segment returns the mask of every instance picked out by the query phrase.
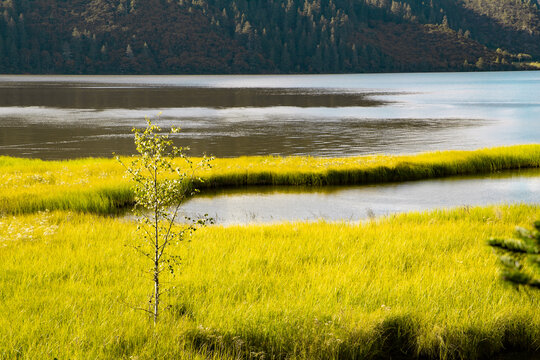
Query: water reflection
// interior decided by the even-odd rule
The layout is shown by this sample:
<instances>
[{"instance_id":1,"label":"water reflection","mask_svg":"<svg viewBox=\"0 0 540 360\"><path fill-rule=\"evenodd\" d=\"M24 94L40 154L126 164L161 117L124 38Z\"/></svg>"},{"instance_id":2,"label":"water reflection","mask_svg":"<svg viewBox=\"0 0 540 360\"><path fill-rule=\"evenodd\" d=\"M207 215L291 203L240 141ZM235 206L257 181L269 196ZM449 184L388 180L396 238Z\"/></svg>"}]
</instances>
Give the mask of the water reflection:
<instances>
[{"instance_id":1,"label":"water reflection","mask_svg":"<svg viewBox=\"0 0 540 360\"><path fill-rule=\"evenodd\" d=\"M191 148L190 155L200 155L204 153L226 157L248 155L301 155L338 156L383 152L418 152L418 143L423 145L422 150L436 149L443 143L451 141L456 135L461 134L461 146L474 147L477 142L465 130L478 125L478 121L471 119L376 119L295 118L281 117L259 122L256 117L245 119L234 118L186 119L180 123L165 115L160 123L165 126L182 125L182 132L173 137L177 143ZM126 155L134 152L133 138L130 133L132 126L141 127L145 126L144 117L131 120L131 125L125 124L125 119L111 124L106 121L88 118L78 124L55 124L37 116L28 123L14 118L4 118L0 134L0 154L58 159L89 156L110 157L113 152Z\"/></svg>"},{"instance_id":2,"label":"water reflection","mask_svg":"<svg viewBox=\"0 0 540 360\"><path fill-rule=\"evenodd\" d=\"M504 172L481 177L451 178L388 184L350 187L312 187L308 188L282 187L249 188L225 190L217 192L202 194L182 205L183 215L191 217L207 214L215 219L216 223L225 225L290 221L309 221L322 219L330 221L348 220L355 221L371 217L411 211L423 211L431 209L506 203L540 203L540 169L513 172Z\"/></svg>"},{"instance_id":3,"label":"water reflection","mask_svg":"<svg viewBox=\"0 0 540 360\"><path fill-rule=\"evenodd\" d=\"M396 153L451 149L464 149L521 143L535 143L540 139L540 101L537 95L540 91L540 72L516 72L515 73L326 75L292 76L0 76L0 155L7 155L59 159L92 156L110 157L112 153L129 154L134 152L130 129L145 125L144 117L163 113L159 122L163 127L178 126L184 130L177 139L180 144L192 147L192 155L210 154L221 157L268 154L283 155L343 156L373 153Z\"/></svg>"},{"instance_id":4,"label":"water reflection","mask_svg":"<svg viewBox=\"0 0 540 360\"><path fill-rule=\"evenodd\" d=\"M150 109L198 107L205 108L266 107L284 106L297 107L345 107L378 106L385 103L381 100L370 99L367 95L378 95L359 93L335 92L330 89L323 92L313 89L300 91L295 89L234 88L233 89L182 87L117 87L113 85L102 87L81 87L77 84L35 84L31 86L23 84L2 85L0 81L0 107L38 107L72 109Z\"/></svg>"}]
</instances>

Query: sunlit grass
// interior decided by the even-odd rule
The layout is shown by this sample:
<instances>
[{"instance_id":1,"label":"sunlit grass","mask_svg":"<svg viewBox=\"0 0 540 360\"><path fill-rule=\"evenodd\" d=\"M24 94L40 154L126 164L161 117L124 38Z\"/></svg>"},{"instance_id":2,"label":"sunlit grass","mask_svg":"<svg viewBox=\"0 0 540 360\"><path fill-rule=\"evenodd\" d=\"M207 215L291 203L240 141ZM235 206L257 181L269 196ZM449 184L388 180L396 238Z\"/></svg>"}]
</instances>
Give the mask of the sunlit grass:
<instances>
[{"instance_id":1,"label":"sunlit grass","mask_svg":"<svg viewBox=\"0 0 540 360\"><path fill-rule=\"evenodd\" d=\"M240 187L250 185L304 185L313 186L336 185L350 185L424 179L457 175L486 173L508 169L540 167L540 145L520 145L472 151L454 151L434 152L414 155L384 156L366 156L342 158L284 157L265 156L215 159L213 168L197 173L205 182L198 184L198 188ZM113 159L90 159L63 161L47 161L0 157L0 213L19 214L45 210L58 210L67 209L104 214L116 213L122 208L132 203L133 199L128 180L124 176L124 168Z\"/></svg>"},{"instance_id":2,"label":"sunlit grass","mask_svg":"<svg viewBox=\"0 0 540 360\"><path fill-rule=\"evenodd\" d=\"M343 185L364 184L425 179L456 175L487 173L507 169L540 167L540 145L518 145L514 146L467 151L451 151L433 152L410 155L384 155L341 158L285 157L244 157L229 159L217 159L213 170L202 176L205 181L201 187L212 187L260 185Z\"/></svg>"},{"instance_id":3,"label":"sunlit grass","mask_svg":"<svg viewBox=\"0 0 540 360\"><path fill-rule=\"evenodd\" d=\"M92 159L61 161L44 161L33 159L24 159L5 157L0 157L0 213L29 213L48 209L53 210L76 210L99 213L115 213L122 207L133 202L133 197L127 180L123 178L124 170L116 161L109 159Z\"/></svg>"},{"instance_id":4,"label":"sunlit grass","mask_svg":"<svg viewBox=\"0 0 540 360\"><path fill-rule=\"evenodd\" d=\"M169 284L177 286L166 299L170 305L156 331L146 313L132 310L128 303L144 307L151 292L151 283L140 270L145 268L144 260L125 246L135 237L135 225L121 220L73 212L50 212L0 217L0 358L41 359L148 359L195 358L200 350L210 357L290 358L294 359L373 358L380 356L424 356L443 359L462 358L487 358L510 349L517 351L540 351L539 292L510 287L499 280L497 258L485 241L492 236L510 236L515 225L528 225L540 216L540 206L517 205L405 214L359 224L339 223L289 223L277 225L210 227L196 233L192 241L179 247L185 260L180 274Z\"/></svg>"}]
</instances>

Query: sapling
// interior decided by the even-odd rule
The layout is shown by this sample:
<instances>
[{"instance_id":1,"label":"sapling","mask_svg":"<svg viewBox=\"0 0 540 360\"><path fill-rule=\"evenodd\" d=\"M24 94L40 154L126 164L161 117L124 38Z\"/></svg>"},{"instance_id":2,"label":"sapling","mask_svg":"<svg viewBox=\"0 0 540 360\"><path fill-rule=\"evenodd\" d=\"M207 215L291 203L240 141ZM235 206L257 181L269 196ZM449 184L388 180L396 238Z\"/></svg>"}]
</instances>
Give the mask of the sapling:
<instances>
[{"instance_id":1,"label":"sapling","mask_svg":"<svg viewBox=\"0 0 540 360\"><path fill-rule=\"evenodd\" d=\"M177 223L181 203L199 191L194 188L194 180L203 181L195 176L197 169L208 168L212 159L205 156L196 163L186 156L185 152L188 148L174 146L169 133L162 135L160 127L152 123L150 119L146 117L147 125L145 129L133 129L137 154L132 157L130 162L126 163L117 156L117 160L126 168L127 174L133 183L134 203L133 211L137 220L137 232L138 236L132 247L140 254L150 260L151 265L149 271L151 275L153 286L152 294L149 301L150 307L148 311L152 316L155 325L159 319L161 296L165 290L162 285L162 272L167 271L172 273L179 264L180 258L171 248L189 238L194 231L203 226L209 221L206 214L203 218L193 219L186 218L182 224ZM172 128L170 133L176 133L180 129Z\"/></svg>"}]
</instances>

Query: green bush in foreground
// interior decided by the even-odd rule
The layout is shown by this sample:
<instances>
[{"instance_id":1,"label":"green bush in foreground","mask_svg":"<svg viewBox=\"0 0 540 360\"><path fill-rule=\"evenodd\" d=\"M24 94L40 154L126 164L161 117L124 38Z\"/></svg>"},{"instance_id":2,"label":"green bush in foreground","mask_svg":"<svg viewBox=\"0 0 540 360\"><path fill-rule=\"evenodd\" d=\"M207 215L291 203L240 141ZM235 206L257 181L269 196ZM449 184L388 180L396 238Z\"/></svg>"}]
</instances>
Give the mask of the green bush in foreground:
<instances>
[{"instance_id":1,"label":"green bush in foreground","mask_svg":"<svg viewBox=\"0 0 540 360\"><path fill-rule=\"evenodd\" d=\"M140 303L147 299L147 278L140 272L145 260L123 249L125 243L135 236L136 225L123 220L73 212L52 212L0 217L0 359L220 359L375 359L379 358L494 359L507 351L527 353L531 360L540 350L540 316L537 296L525 291L515 291L497 279L498 262L485 242L486 238L496 236L509 237L511 228L528 224L540 217L540 206L518 205L405 214L361 223L287 223L279 225L208 227L197 232L187 247L178 247L178 254L187 260L174 284L178 287L165 295L170 307L164 311L156 328L149 327L146 314L132 310L126 303Z\"/></svg>"},{"instance_id":2,"label":"green bush in foreground","mask_svg":"<svg viewBox=\"0 0 540 360\"><path fill-rule=\"evenodd\" d=\"M499 249L500 256L499 257L503 269L502 274L503 279L516 284L526 285L540 289L540 221L534 221L534 230L529 230L519 227L516 230L516 235L519 239L508 239L492 238L488 240L489 245Z\"/></svg>"}]
</instances>

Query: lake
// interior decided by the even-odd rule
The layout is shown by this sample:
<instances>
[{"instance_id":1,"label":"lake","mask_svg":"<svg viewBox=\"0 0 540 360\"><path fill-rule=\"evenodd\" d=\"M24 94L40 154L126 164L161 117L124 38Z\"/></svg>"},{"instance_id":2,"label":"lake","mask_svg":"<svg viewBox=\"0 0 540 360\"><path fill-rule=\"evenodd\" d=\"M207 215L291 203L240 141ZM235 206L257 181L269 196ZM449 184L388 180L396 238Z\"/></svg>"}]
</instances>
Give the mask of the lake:
<instances>
[{"instance_id":1,"label":"lake","mask_svg":"<svg viewBox=\"0 0 540 360\"><path fill-rule=\"evenodd\" d=\"M449 149L471 149L501 145L540 142L540 72L485 72L479 73L378 74L332 75L232 76L0 76L0 155L60 159L94 156L110 157L112 153L129 154L134 151L131 128L145 126L145 115L154 118L161 112L158 123L164 127L179 126L183 130L177 137L177 143L191 147L191 155L211 154L220 157L267 154L284 155L308 155L329 157L379 153L405 153Z\"/></svg>"}]
</instances>

